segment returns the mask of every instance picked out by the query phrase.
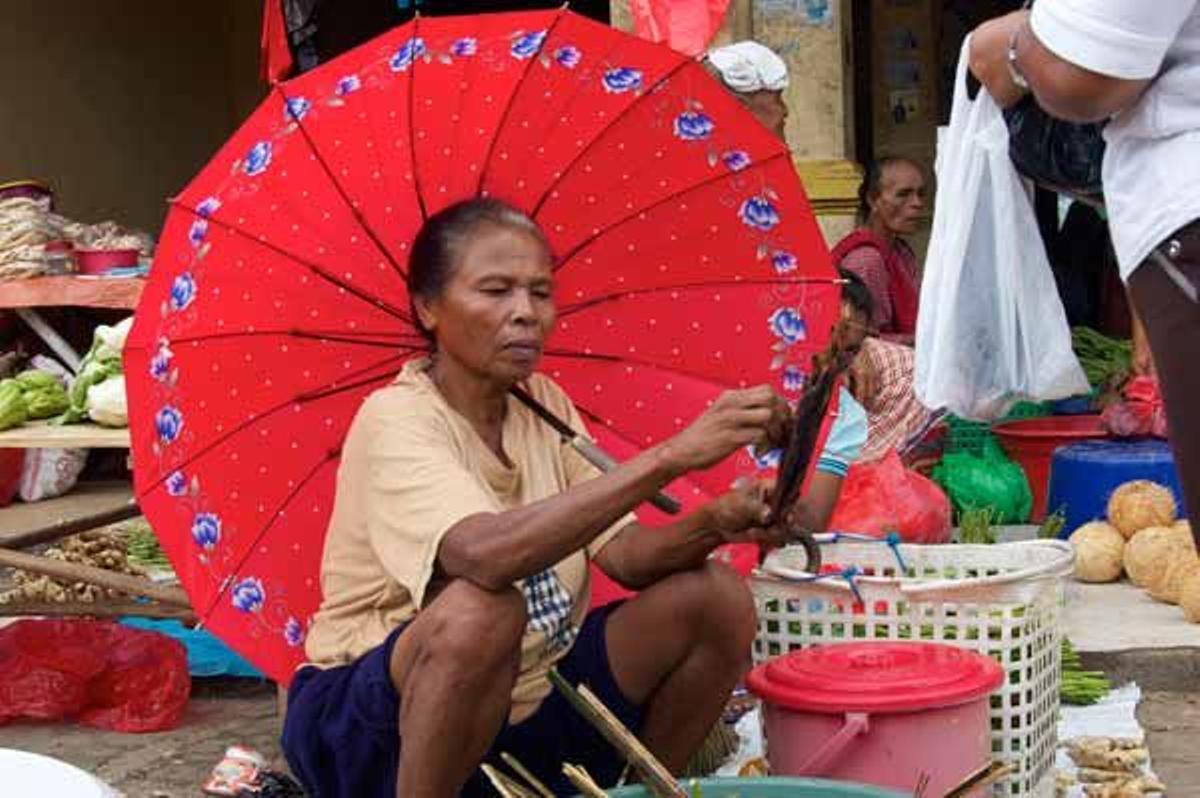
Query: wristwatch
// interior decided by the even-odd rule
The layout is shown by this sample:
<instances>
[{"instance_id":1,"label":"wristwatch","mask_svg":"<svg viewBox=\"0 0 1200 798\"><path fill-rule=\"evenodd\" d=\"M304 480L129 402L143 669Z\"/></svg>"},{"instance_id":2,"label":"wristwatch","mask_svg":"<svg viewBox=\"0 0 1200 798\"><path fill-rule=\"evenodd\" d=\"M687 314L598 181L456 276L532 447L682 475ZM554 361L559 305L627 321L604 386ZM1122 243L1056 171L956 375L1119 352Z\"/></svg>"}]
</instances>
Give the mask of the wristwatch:
<instances>
[{"instance_id":1,"label":"wristwatch","mask_svg":"<svg viewBox=\"0 0 1200 798\"><path fill-rule=\"evenodd\" d=\"M1017 62L1017 38L1025 26L1021 25L1014 29L1010 37L1007 52L1006 63L1011 80L1017 87L1026 92L1030 91L1030 87Z\"/></svg>"}]
</instances>

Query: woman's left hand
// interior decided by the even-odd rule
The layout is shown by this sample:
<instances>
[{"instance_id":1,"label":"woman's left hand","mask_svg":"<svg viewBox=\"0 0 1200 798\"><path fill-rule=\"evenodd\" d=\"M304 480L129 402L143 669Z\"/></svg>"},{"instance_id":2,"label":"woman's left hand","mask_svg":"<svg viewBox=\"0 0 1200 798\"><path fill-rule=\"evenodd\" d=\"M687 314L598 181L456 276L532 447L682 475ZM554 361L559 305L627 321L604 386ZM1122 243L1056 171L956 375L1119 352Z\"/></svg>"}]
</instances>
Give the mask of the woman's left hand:
<instances>
[{"instance_id":1,"label":"woman's left hand","mask_svg":"<svg viewBox=\"0 0 1200 798\"><path fill-rule=\"evenodd\" d=\"M770 522L771 510L767 501L773 486L770 482L739 479L731 490L705 506L704 511L708 517L704 529L718 534L726 542L752 542L757 539L757 534Z\"/></svg>"}]
</instances>

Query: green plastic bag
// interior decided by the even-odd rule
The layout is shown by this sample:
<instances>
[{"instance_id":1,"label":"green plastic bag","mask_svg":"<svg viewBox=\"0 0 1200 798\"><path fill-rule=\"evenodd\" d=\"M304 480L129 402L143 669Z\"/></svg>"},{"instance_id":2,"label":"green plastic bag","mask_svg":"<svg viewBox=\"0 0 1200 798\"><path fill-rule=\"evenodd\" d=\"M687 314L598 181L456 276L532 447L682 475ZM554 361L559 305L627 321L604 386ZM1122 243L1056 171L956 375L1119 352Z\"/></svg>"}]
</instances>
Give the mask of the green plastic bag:
<instances>
[{"instance_id":1,"label":"green plastic bag","mask_svg":"<svg viewBox=\"0 0 1200 798\"><path fill-rule=\"evenodd\" d=\"M1032 495L1028 480L1022 468L1007 457L994 438L989 435L979 455L967 452L947 453L931 475L943 488L949 497L957 517L970 510L990 508L995 516L995 524L1019 524L1028 520L1032 506Z\"/></svg>"}]
</instances>

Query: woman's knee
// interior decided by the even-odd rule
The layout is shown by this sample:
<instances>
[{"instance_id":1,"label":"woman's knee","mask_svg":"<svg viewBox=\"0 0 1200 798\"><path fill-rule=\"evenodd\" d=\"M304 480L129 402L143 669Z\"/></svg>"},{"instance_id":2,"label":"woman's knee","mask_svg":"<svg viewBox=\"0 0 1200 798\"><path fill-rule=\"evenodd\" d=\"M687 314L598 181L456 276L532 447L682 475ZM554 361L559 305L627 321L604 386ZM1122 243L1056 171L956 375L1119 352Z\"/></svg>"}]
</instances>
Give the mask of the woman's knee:
<instances>
[{"instance_id":1,"label":"woman's knee","mask_svg":"<svg viewBox=\"0 0 1200 798\"><path fill-rule=\"evenodd\" d=\"M526 605L522 594L515 589L488 591L463 580L455 580L443 590L434 603L421 612L431 614L422 646L425 655L435 659L464 664L472 662L491 667L507 660L515 661L518 656L526 622Z\"/></svg>"},{"instance_id":2,"label":"woman's knee","mask_svg":"<svg viewBox=\"0 0 1200 798\"><path fill-rule=\"evenodd\" d=\"M708 562L705 567L690 574L692 579L684 598L691 605L686 609L701 622L697 624L697 630L706 630L711 638L727 642L731 649L748 650L757 630L757 613L752 594L744 579L729 567L715 562Z\"/></svg>"}]
</instances>

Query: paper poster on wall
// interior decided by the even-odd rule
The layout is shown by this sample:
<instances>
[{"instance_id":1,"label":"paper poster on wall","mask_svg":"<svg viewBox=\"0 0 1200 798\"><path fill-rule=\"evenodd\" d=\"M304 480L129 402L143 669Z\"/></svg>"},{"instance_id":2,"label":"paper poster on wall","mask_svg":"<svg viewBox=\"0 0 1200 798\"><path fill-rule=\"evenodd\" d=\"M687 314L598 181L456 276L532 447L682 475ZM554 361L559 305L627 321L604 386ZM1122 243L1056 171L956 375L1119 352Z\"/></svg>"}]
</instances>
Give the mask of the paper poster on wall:
<instances>
[{"instance_id":1,"label":"paper poster on wall","mask_svg":"<svg viewBox=\"0 0 1200 798\"><path fill-rule=\"evenodd\" d=\"M833 23L833 3L829 0L755 0L755 9L765 16L784 17L797 22L811 26L831 27Z\"/></svg>"},{"instance_id":2,"label":"paper poster on wall","mask_svg":"<svg viewBox=\"0 0 1200 798\"><path fill-rule=\"evenodd\" d=\"M920 114L920 99L918 90L910 89L908 90L893 91L889 93L889 112L894 123L898 125L905 124L915 119Z\"/></svg>"},{"instance_id":3,"label":"paper poster on wall","mask_svg":"<svg viewBox=\"0 0 1200 798\"><path fill-rule=\"evenodd\" d=\"M884 62L883 66L885 83L889 88L898 89L903 89L915 87L921 82L921 67L918 61L904 59L906 60L889 60Z\"/></svg>"}]
</instances>

